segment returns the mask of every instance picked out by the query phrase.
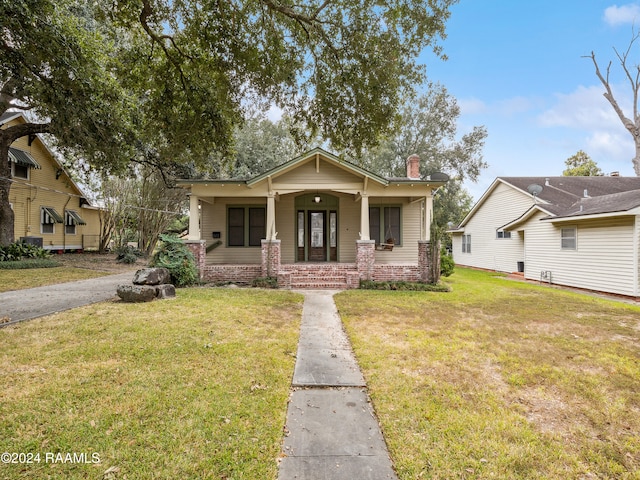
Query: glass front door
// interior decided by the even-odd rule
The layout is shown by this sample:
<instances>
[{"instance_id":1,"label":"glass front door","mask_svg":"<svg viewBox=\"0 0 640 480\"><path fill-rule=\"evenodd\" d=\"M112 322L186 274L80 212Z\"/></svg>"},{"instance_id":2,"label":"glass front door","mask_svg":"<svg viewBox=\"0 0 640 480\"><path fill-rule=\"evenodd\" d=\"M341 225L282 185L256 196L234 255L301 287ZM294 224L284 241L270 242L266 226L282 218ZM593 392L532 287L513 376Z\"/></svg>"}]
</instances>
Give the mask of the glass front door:
<instances>
[{"instance_id":1,"label":"glass front door","mask_svg":"<svg viewBox=\"0 0 640 480\"><path fill-rule=\"evenodd\" d=\"M297 261L309 261L313 262L332 261L337 261L337 212L324 210L311 210L305 211L301 210L297 212Z\"/></svg>"},{"instance_id":2,"label":"glass front door","mask_svg":"<svg viewBox=\"0 0 640 480\"><path fill-rule=\"evenodd\" d=\"M309 236L308 240L309 250L308 257L309 261L326 261L326 242L325 236L326 226L325 211L319 211L315 212L310 211L308 216L309 220L309 225L308 230Z\"/></svg>"}]
</instances>

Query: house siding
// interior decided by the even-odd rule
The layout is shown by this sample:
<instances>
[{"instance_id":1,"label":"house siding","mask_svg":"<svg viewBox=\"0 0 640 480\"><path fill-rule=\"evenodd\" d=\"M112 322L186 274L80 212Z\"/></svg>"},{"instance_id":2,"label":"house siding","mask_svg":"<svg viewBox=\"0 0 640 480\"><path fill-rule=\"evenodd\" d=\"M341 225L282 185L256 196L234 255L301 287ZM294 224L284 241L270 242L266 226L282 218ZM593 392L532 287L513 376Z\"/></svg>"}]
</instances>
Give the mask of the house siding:
<instances>
[{"instance_id":1,"label":"house siding","mask_svg":"<svg viewBox=\"0 0 640 480\"><path fill-rule=\"evenodd\" d=\"M526 224L525 246L527 258L525 269L525 277L532 280L540 280L541 271L551 271L551 283L593 290L633 296L637 295L637 262L634 256L637 231L634 217L622 217L554 224L547 221L539 221L545 215L541 213L532 217ZM577 246L575 250L562 250L561 245L561 228L577 227Z\"/></svg>"},{"instance_id":2,"label":"house siding","mask_svg":"<svg viewBox=\"0 0 640 480\"><path fill-rule=\"evenodd\" d=\"M499 183L464 227L464 235L471 235L471 253L462 252L462 235L458 234L453 236L453 257L456 264L460 265L505 272L512 272L517 270L517 262L525 261L523 237L517 232L513 232L510 239L496 239L496 230L509 222L521 216L533 203L531 197L503 183Z\"/></svg>"},{"instance_id":3,"label":"house siding","mask_svg":"<svg viewBox=\"0 0 640 480\"><path fill-rule=\"evenodd\" d=\"M220 241L223 243L206 254L206 264L220 264L224 263L235 264L261 264L261 246L243 247L229 247L227 235L227 207L231 205L246 206L250 205L263 206L266 208L266 199L262 198L234 198L218 197L213 204L204 202L202 204L202 220L201 231L202 239L206 240L208 246L216 242L219 239L213 239L212 232L220 232Z\"/></svg>"},{"instance_id":4,"label":"house siding","mask_svg":"<svg viewBox=\"0 0 640 480\"><path fill-rule=\"evenodd\" d=\"M393 250L379 250L375 252L375 262L378 264L388 264L386 265L413 263L417 265L418 247L418 242L420 239L422 224L422 202L408 203L404 198L374 198L370 198L370 206L383 205L401 205L401 226L402 244L393 246Z\"/></svg>"},{"instance_id":5,"label":"house siding","mask_svg":"<svg viewBox=\"0 0 640 480\"><path fill-rule=\"evenodd\" d=\"M98 240L100 232L99 212L80 207L80 199L81 193L64 173L56 178L56 173L59 167L55 164L49 152L37 138L30 146L25 136L13 142L12 147L29 153L40 165L41 169L29 168L29 179L14 178L10 191L9 198L14 210L14 235L16 239L27 236L43 238L43 247L50 250L77 249L85 248L88 242L87 237L97 237L89 242L91 246L98 246ZM42 233L40 221L40 207L52 207L64 218L64 210L75 210L88 225L76 225L76 234L65 234L64 224L55 224L53 234Z\"/></svg>"},{"instance_id":6,"label":"house siding","mask_svg":"<svg viewBox=\"0 0 640 480\"><path fill-rule=\"evenodd\" d=\"M316 170L316 163L314 159L304 164L297 166L294 170L285 173L277 178L277 184L304 185L314 185L320 189L329 189L337 183L360 183L363 181L353 174L336 166L320 160L319 170Z\"/></svg>"}]
</instances>

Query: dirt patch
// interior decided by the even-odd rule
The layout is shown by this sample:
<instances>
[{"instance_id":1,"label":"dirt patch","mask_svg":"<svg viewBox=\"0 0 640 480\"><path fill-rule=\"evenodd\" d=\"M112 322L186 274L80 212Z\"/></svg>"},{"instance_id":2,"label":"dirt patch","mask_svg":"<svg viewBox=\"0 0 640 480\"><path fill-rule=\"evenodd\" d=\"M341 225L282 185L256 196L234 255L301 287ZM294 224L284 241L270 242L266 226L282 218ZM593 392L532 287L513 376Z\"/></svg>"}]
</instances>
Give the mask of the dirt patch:
<instances>
[{"instance_id":1,"label":"dirt patch","mask_svg":"<svg viewBox=\"0 0 640 480\"><path fill-rule=\"evenodd\" d=\"M65 254L57 254L52 257L56 261L67 267L81 268L90 270L114 273L124 273L130 271L135 271L145 267L149 264L147 259L141 258L134 264L129 264L121 263L116 260L116 255L112 253L107 254L93 253L67 253Z\"/></svg>"}]
</instances>

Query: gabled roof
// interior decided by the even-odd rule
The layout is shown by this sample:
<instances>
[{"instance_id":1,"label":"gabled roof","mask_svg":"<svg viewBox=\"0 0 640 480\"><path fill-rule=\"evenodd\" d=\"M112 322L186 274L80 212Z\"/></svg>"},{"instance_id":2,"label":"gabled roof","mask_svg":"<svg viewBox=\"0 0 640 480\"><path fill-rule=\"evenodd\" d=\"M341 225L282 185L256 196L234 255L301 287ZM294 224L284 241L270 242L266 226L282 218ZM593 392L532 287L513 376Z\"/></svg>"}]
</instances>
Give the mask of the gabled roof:
<instances>
[{"instance_id":1,"label":"gabled roof","mask_svg":"<svg viewBox=\"0 0 640 480\"><path fill-rule=\"evenodd\" d=\"M557 176L553 177L497 177L457 228L449 231L460 231L496 188L499 184L504 184L531 197L532 205L522 216L506 224L504 229L512 229L524 222L537 211L542 211L549 216L544 220L608 214L619 212L626 212L640 206L640 177L598 176L582 177ZM534 185L541 187L538 194L534 196L530 187Z\"/></svg>"},{"instance_id":2,"label":"gabled roof","mask_svg":"<svg viewBox=\"0 0 640 480\"><path fill-rule=\"evenodd\" d=\"M372 180L384 186L386 186L392 183L397 184L407 183L428 185L433 187L444 185L448 180L448 176L440 173L427 177L427 179L414 179L406 177L394 177L386 178L345 160L319 147L317 147L305 153L267 171L247 179L182 179L178 181L178 185L203 184L217 184L215 183L246 185L250 187L269 178L274 178L296 168L298 166L316 158L322 158L322 160L348 171L360 177Z\"/></svg>"},{"instance_id":3,"label":"gabled roof","mask_svg":"<svg viewBox=\"0 0 640 480\"><path fill-rule=\"evenodd\" d=\"M56 156L39 134L35 135L49 155L55 167L63 171L74 188L78 191L80 195L89 206L89 204L83 191L82 190L68 173L62 164L57 160ZM12 159L19 163L27 162L29 159L35 163L34 168L41 168L40 166L30 154L21 150L10 147L10 159L13 155ZM15 119L21 118L25 122L29 121L26 117L23 112L17 111L12 112L6 112L0 115L0 126L1 126Z\"/></svg>"},{"instance_id":4,"label":"gabled roof","mask_svg":"<svg viewBox=\"0 0 640 480\"><path fill-rule=\"evenodd\" d=\"M301 155L279 166L273 168L248 180L246 185L253 185L269 177L273 177L290 170L316 156L321 156L326 161L363 177L367 177L384 185L388 184L389 180L349 162L345 161L321 148L317 147L312 150Z\"/></svg>"}]
</instances>

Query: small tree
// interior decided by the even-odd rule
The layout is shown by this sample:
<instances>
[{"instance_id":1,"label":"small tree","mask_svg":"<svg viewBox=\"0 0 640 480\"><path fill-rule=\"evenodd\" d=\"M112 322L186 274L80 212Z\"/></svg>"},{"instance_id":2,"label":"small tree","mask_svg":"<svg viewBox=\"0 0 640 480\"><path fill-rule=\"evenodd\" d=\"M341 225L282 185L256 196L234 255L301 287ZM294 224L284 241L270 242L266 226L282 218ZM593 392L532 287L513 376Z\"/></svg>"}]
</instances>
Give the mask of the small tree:
<instances>
[{"instance_id":1,"label":"small tree","mask_svg":"<svg viewBox=\"0 0 640 480\"><path fill-rule=\"evenodd\" d=\"M580 149L576 154L568 158L565 162L566 168L563 172L563 176L602 176L603 172L598 166L596 162L590 158L590 156Z\"/></svg>"}]
</instances>

